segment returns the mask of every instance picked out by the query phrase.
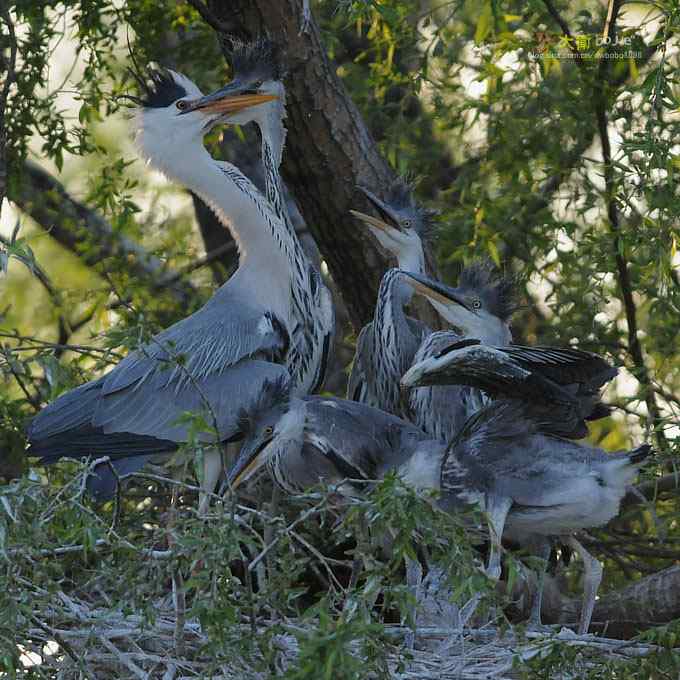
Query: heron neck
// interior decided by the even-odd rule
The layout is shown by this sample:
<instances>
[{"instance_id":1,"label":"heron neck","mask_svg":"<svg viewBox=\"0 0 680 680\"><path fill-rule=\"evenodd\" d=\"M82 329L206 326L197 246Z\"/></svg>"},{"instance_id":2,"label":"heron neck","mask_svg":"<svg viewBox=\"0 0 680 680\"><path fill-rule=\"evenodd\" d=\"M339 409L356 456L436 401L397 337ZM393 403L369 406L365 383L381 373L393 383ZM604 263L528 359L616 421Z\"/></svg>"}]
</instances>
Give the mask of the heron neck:
<instances>
[{"instance_id":1,"label":"heron neck","mask_svg":"<svg viewBox=\"0 0 680 680\"><path fill-rule=\"evenodd\" d=\"M161 168L165 173L197 194L213 211L222 225L229 230L236 244L239 255L239 268L229 282L230 286L242 284L247 290L249 298L270 308L279 309L279 313L288 315L289 305L285 297L289 287L284 284L290 280L291 273L289 252L293 247L281 222L272 211L254 186L237 168L229 163L215 161L201 145L188 158L186 153L176 162Z\"/></svg>"},{"instance_id":2,"label":"heron neck","mask_svg":"<svg viewBox=\"0 0 680 680\"><path fill-rule=\"evenodd\" d=\"M403 374L409 367L417 340L413 335L404 308L411 298L410 286L404 284L399 270L391 269L382 277L373 325L374 341L373 346L378 348L375 356L376 370L380 376L379 380L390 393L383 396L388 403L383 406L394 413L399 404L399 382Z\"/></svg>"},{"instance_id":3,"label":"heron neck","mask_svg":"<svg viewBox=\"0 0 680 680\"><path fill-rule=\"evenodd\" d=\"M421 244L404 252L400 252L397 257L398 265L399 269L409 272L421 274L425 274L425 261L424 254ZM412 296L413 289L402 281L400 284L408 295L406 305Z\"/></svg>"}]
</instances>

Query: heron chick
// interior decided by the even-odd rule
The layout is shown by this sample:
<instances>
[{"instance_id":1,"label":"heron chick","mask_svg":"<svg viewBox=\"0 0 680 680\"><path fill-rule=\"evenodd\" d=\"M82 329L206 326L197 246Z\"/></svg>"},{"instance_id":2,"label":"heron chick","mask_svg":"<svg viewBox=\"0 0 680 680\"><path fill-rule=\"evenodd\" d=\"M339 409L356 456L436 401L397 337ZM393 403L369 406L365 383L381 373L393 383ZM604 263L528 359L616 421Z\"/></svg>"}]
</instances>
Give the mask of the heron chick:
<instances>
[{"instance_id":1,"label":"heron chick","mask_svg":"<svg viewBox=\"0 0 680 680\"><path fill-rule=\"evenodd\" d=\"M389 270L383 277L377 299L374 319L363 327L357 339L356 350L348 382L347 398L377 407L397 415L401 414L398 390L394 384L395 372L408 367L421 340L430 329L422 322L406 314L405 308L411 301L414 290ZM354 210L349 211L370 232L387 252L396 259L399 270L425 273L425 261L423 243L432 232L431 221L433 213L417 204L413 196L412 187L401 177L389 186L385 200L379 198L366 188L358 187L380 217L376 217Z\"/></svg>"},{"instance_id":2,"label":"heron chick","mask_svg":"<svg viewBox=\"0 0 680 680\"><path fill-rule=\"evenodd\" d=\"M451 511L477 502L488 517L491 545L487 573L492 579L500 576L501 537L522 542L533 536L546 541L550 537L558 536L579 553L584 561L584 595L578 631L583 634L588 630L602 573L601 566L572 535L580 530L604 525L618 514L621 500L644 460L653 452L650 446L643 445L631 451L607 453L601 449L542 433L530 403L501 400L491 404L472 416L452 443L441 467L441 504ZM539 422L547 416L543 410L539 414ZM540 590L537 611L540 623ZM557 420L562 416L556 412L553 417Z\"/></svg>"},{"instance_id":3,"label":"heron chick","mask_svg":"<svg viewBox=\"0 0 680 680\"><path fill-rule=\"evenodd\" d=\"M600 400L600 388L617 375L618 370L597 354L576 349L539 346L532 347L513 345L494 347L469 338L463 340L455 333L443 331L437 334L440 350L414 363L401 379L401 386L408 389L437 385L464 385L481 390L491 398L519 399L562 415L558 422L553 416L547 422L553 429L550 433L571 438L584 438L588 433L586 421L608 416L610 411Z\"/></svg>"}]
</instances>

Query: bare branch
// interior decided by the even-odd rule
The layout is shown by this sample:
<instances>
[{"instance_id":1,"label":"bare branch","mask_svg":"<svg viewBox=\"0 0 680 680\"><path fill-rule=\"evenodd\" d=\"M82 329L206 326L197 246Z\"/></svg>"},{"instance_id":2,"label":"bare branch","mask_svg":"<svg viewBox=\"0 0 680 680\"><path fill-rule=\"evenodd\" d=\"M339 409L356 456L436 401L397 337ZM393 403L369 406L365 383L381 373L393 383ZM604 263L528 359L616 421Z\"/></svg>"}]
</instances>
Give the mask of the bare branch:
<instances>
[{"instance_id":1,"label":"bare branch","mask_svg":"<svg viewBox=\"0 0 680 680\"><path fill-rule=\"evenodd\" d=\"M116 257L126 257L130 275L162 285L163 278L174 274L156 257L145 251L142 246L115 232L109 223L98 214L71 196L56 178L34 163L26 161L23 167L23 179L15 194L8 196L20 209L28 214L45 229L62 245L78 255L87 266L97 265L103 258ZM195 290L189 283L176 280L169 287L170 294L185 305L195 294ZM83 245L89 241L90 248L84 249Z\"/></svg>"},{"instance_id":2,"label":"bare branch","mask_svg":"<svg viewBox=\"0 0 680 680\"><path fill-rule=\"evenodd\" d=\"M609 134L606 91L609 60L603 58L598 71L598 78L595 84L595 112L602 151L604 169L605 195L609 225L613 237L612 246L616 267L616 274L626 317L628 332L628 350L635 368L635 374L643 390L646 405L659 448L666 452L670 449L662 428L662 420L652 381L647 368L638 334L637 310L633 295L633 288L621 234L621 227L616 195L617 191ZM616 22L621 5L621 0L614 0L611 10L611 18L609 32L613 41L616 31Z\"/></svg>"}]
</instances>

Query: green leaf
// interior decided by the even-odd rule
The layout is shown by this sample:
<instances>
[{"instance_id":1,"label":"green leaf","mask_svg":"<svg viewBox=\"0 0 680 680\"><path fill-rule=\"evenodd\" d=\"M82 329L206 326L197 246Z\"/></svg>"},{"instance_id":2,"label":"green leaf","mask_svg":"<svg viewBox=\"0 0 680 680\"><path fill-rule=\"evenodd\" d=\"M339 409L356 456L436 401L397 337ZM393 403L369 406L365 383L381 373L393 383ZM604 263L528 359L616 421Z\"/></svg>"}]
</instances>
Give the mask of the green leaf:
<instances>
[{"instance_id":1,"label":"green leaf","mask_svg":"<svg viewBox=\"0 0 680 680\"><path fill-rule=\"evenodd\" d=\"M474 37L474 41L478 44L482 43L489 33L492 26L493 14L491 2L486 2L483 7L477 22Z\"/></svg>"}]
</instances>

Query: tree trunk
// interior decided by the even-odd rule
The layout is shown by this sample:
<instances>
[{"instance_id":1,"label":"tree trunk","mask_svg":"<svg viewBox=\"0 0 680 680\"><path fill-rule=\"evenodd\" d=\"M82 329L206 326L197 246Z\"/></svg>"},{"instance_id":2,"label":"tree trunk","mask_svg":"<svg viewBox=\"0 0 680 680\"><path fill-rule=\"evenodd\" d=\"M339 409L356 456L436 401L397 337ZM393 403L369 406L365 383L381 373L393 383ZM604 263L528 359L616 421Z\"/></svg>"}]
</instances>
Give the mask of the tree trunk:
<instances>
[{"instance_id":1,"label":"tree trunk","mask_svg":"<svg viewBox=\"0 0 680 680\"><path fill-rule=\"evenodd\" d=\"M288 116L286 122L289 131L282 172L320 249L347 307L351 323L357 329L372 318L379 281L386 267L386 261L364 229L355 224L348 211L352 208L369 211L370 207L355 185L361 184L381 194L395 175L380 154L356 107L347 93L323 47L317 26L312 21L305 33L299 32L303 21L301 0L235 0L227 4L214 0L209 3L211 12L228 31L251 37L265 33L281 45L288 69L286 83Z\"/></svg>"},{"instance_id":2,"label":"tree trunk","mask_svg":"<svg viewBox=\"0 0 680 680\"><path fill-rule=\"evenodd\" d=\"M590 631L615 638L628 639L649 628L667 623L680 617L680 566L672 566L663 570L645 577L621 589L602 595L595 604ZM555 578L547 577L542 605L542 621L547 624L577 625L581 608L581 598L566 597L562 591L564 585L559 577ZM516 605L509 614L512 621L523 621L528 617L535 585L534 574L527 571L524 578L517 581L511 597Z\"/></svg>"}]
</instances>

